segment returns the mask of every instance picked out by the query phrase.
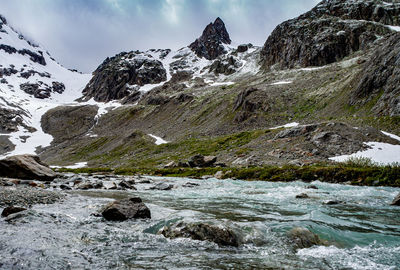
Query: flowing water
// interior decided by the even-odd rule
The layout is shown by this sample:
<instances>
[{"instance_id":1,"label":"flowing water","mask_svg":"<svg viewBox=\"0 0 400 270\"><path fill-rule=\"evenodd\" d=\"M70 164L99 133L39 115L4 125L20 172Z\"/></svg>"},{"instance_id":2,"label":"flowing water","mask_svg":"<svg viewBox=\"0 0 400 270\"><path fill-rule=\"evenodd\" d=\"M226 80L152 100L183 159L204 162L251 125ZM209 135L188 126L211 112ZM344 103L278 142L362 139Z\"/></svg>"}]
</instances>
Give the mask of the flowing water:
<instances>
[{"instance_id":1,"label":"flowing water","mask_svg":"<svg viewBox=\"0 0 400 270\"><path fill-rule=\"evenodd\" d=\"M194 180L182 178L148 178L154 181L170 181L176 186L170 191L147 190L152 184L137 184L138 191L70 191L64 201L50 205L36 205L22 217L12 222L0 221L0 269L6 269L375 269L400 269L400 208L388 205L400 190L386 187L360 187L313 182L319 189L307 189L307 184L300 182L285 183L251 182L232 180ZM219 246L211 242L186 239L168 239L156 233L164 226L181 220L191 222L204 222L233 228L243 239L243 243L239 248ZM91 214L107 203L115 199L127 197L138 194L150 209L152 220L131 220L123 222L110 222ZM295 251L287 237L287 231L298 226L307 228L330 242L333 246L316 246ZM344 202L335 206L323 204L328 200L339 200ZM310 195L310 199L295 199L296 195L305 192ZM201 185L190 188L181 186L190 181Z\"/></svg>"}]
</instances>

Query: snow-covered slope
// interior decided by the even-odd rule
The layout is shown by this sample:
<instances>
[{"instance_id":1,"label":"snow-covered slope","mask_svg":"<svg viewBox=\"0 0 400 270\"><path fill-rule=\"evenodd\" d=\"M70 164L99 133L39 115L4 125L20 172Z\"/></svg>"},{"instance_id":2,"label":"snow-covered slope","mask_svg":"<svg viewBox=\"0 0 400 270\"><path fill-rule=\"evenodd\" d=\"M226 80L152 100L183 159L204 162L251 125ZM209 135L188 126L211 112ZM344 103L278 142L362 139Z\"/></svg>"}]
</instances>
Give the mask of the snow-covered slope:
<instances>
[{"instance_id":1,"label":"snow-covered slope","mask_svg":"<svg viewBox=\"0 0 400 270\"><path fill-rule=\"evenodd\" d=\"M11 129L0 128L0 136L7 137L17 147L12 151L10 151L5 155L29 153L34 153L37 146L46 146L50 144L52 137L42 131L40 124L41 116L48 110L61 104L72 103L75 99L79 98L84 87L91 78L91 74L83 74L69 70L59 64L42 48L34 44L26 39L8 25L5 19L0 17L0 38L0 108L7 113L15 115L14 119L3 120L2 122L11 126L16 125Z\"/></svg>"}]
</instances>

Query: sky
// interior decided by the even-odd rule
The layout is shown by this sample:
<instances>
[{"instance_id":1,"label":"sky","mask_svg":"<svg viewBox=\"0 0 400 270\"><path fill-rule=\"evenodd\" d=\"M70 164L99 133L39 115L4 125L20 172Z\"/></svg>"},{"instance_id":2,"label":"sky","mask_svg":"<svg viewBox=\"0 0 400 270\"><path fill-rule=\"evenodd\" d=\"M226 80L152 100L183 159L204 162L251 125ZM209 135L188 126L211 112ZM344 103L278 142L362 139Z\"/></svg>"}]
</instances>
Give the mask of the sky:
<instances>
[{"instance_id":1,"label":"sky","mask_svg":"<svg viewBox=\"0 0 400 270\"><path fill-rule=\"evenodd\" d=\"M11 26L31 40L47 49L54 58L67 68L75 68L84 72L92 72L106 57L114 55L122 51L143 50L154 48L169 48L175 50L188 45L200 36L205 26L219 17L224 21L232 41L237 44L246 43L262 46L271 32L279 23L297 16L307 11L316 5L321 0L0 0L1 12L6 18Z\"/></svg>"}]
</instances>

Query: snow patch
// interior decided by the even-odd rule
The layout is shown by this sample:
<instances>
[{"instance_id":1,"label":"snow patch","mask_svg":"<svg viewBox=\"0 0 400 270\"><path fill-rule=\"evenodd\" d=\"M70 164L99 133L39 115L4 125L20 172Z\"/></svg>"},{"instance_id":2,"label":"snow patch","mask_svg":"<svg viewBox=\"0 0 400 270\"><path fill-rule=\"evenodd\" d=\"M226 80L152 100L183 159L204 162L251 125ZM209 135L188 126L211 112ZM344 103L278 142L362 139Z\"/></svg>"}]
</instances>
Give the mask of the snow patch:
<instances>
[{"instance_id":1,"label":"snow patch","mask_svg":"<svg viewBox=\"0 0 400 270\"><path fill-rule=\"evenodd\" d=\"M295 127L299 126L299 123L297 122L294 122L290 123L283 125L270 128L270 130L278 129L282 128L286 128Z\"/></svg>"},{"instance_id":2,"label":"snow patch","mask_svg":"<svg viewBox=\"0 0 400 270\"><path fill-rule=\"evenodd\" d=\"M290 84L294 81L280 81L276 82L269 85L281 85Z\"/></svg>"},{"instance_id":3,"label":"snow patch","mask_svg":"<svg viewBox=\"0 0 400 270\"><path fill-rule=\"evenodd\" d=\"M384 131L380 131L385 135L388 136L396 140L400 141L400 137L394 134L389 133Z\"/></svg>"},{"instance_id":4,"label":"snow patch","mask_svg":"<svg viewBox=\"0 0 400 270\"><path fill-rule=\"evenodd\" d=\"M169 143L169 142L165 140L160 137L150 134L148 134L149 136L155 139L156 139L156 140L155 144L158 145L165 144Z\"/></svg>"},{"instance_id":5,"label":"snow patch","mask_svg":"<svg viewBox=\"0 0 400 270\"><path fill-rule=\"evenodd\" d=\"M65 166L49 166L52 168L56 168L60 169L58 168L74 169L83 168L87 166L87 162L78 162L73 165Z\"/></svg>"},{"instance_id":6,"label":"snow patch","mask_svg":"<svg viewBox=\"0 0 400 270\"><path fill-rule=\"evenodd\" d=\"M361 151L348 155L344 155L328 158L331 160L338 162L345 162L352 158L370 158L374 162L382 165L386 165L394 163L400 163L400 145L393 145L388 143L374 142L367 142L365 144L372 148L365 150Z\"/></svg>"}]
</instances>

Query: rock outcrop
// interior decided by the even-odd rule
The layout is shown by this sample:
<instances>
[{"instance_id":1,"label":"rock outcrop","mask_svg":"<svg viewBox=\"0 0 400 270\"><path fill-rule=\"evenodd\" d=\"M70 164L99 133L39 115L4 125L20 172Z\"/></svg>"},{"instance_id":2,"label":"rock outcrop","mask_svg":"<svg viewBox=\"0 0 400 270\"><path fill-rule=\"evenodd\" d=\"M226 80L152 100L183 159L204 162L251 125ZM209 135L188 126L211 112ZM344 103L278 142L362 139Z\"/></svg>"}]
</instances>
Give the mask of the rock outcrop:
<instances>
[{"instance_id":1,"label":"rock outcrop","mask_svg":"<svg viewBox=\"0 0 400 270\"><path fill-rule=\"evenodd\" d=\"M188 224L181 222L173 226L165 227L159 232L163 235L168 238L190 238L194 240L208 241L213 242L219 245L224 246L231 246L238 247L240 243L240 240L238 236L234 231L229 228L222 228L218 226L207 224L200 223L198 224Z\"/></svg>"},{"instance_id":2,"label":"rock outcrop","mask_svg":"<svg viewBox=\"0 0 400 270\"><path fill-rule=\"evenodd\" d=\"M281 68L288 68L312 66L321 66L338 61L354 52L367 47L378 38L394 32L391 28L385 25L399 25L400 5L399 3L388 4L380 0L357 0L353 1L341 0L324 0L310 11L294 19L284 22L276 27L265 43L261 53L262 61L265 66L269 67L276 64Z\"/></svg>"},{"instance_id":3,"label":"rock outcrop","mask_svg":"<svg viewBox=\"0 0 400 270\"><path fill-rule=\"evenodd\" d=\"M202 34L199 38L189 45L189 47L197 56L207 58L205 59L212 60L227 52L222 44L230 44L231 42L229 35L226 29L223 21L218 17L214 22L207 25Z\"/></svg>"},{"instance_id":4,"label":"rock outcrop","mask_svg":"<svg viewBox=\"0 0 400 270\"><path fill-rule=\"evenodd\" d=\"M192 167L209 167L214 165L217 160L217 158L216 156L212 156L194 155L196 156L192 156L188 162L189 166Z\"/></svg>"},{"instance_id":5,"label":"rock outcrop","mask_svg":"<svg viewBox=\"0 0 400 270\"><path fill-rule=\"evenodd\" d=\"M56 173L49 168L46 164L42 163L39 157L30 155L16 155L18 156L13 156L0 160L0 176L3 177L16 178L29 180L52 181L56 177Z\"/></svg>"},{"instance_id":6,"label":"rock outcrop","mask_svg":"<svg viewBox=\"0 0 400 270\"><path fill-rule=\"evenodd\" d=\"M115 221L123 221L128 219L147 218L151 218L151 214L149 208L142 202L141 198L137 197L131 197L133 198L118 200L111 203L105 207L101 214L106 220Z\"/></svg>"},{"instance_id":7,"label":"rock outcrop","mask_svg":"<svg viewBox=\"0 0 400 270\"><path fill-rule=\"evenodd\" d=\"M131 52L123 52L111 58L107 58L93 73L93 77L83 91L83 94L86 99L94 98L95 101L106 102L113 100L118 100L126 97L136 92L138 87L148 84L156 84L167 80L167 78L165 69L160 61L148 54L137 51L133 51Z\"/></svg>"},{"instance_id":8,"label":"rock outcrop","mask_svg":"<svg viewBox=\"0 0 400 270\"><path fill-rule=\"evenodd\" d=\"M366 63L364 68L361 73L363 75L351 97L350 104L351 105L363 104L377 97L377 101L372 109L375 113L379 115L400 116L400 90L398 86L400 85L400 33L397 33L386 40L375 52L370 60Z\"/></svg>"}]
</instances>

